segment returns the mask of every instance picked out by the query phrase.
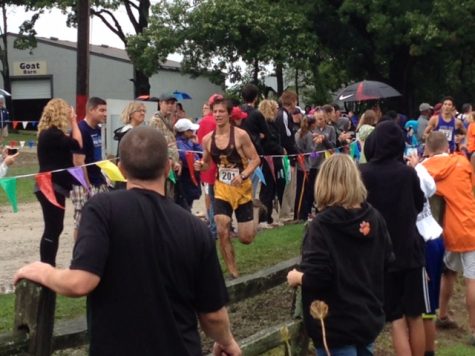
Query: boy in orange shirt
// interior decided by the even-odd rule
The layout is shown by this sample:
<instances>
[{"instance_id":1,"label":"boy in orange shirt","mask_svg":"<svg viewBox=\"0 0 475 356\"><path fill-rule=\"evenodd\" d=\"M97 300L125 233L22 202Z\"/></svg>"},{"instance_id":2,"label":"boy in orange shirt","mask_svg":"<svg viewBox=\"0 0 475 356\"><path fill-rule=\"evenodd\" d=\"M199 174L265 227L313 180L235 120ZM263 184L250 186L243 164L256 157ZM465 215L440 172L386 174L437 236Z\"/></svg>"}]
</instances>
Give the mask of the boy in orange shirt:
<instances>
[{"instance_id":1,"label":"boy in orange shirt","mask_svg":"<svg viewBox=\"0 0 475 356\"><path fill-rule=\"evenodd\" d=\"M473 186L472 181L473 172L470 164L463 155L448 155L449 146L446 136L441 132L431 132L426 141L426 148L429 158L422 163L436 182L437 194L443 197L446 203L445 214L443 224L446 253L444 261L449 270L456 272L463 272L466 288L466 300L471 332L470 344L475 345L475 199L472 193ZM457 273L445 273L443 277L449 285L453 285Z\"/></svg>"}]
</instances>

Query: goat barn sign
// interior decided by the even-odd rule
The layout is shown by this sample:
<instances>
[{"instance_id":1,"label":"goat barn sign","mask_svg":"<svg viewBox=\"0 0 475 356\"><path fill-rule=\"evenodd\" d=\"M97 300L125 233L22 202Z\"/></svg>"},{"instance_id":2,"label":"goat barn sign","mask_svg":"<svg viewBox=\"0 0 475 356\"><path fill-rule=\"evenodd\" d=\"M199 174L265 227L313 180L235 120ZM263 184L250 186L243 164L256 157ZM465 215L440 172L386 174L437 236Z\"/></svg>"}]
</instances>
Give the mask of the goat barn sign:
<instances>
[{"instance_id":1,"label":"goat barn sign","mask_svg":"<svg viewBox=\"0 0 475 356\"><path fill-rule=\"evenodd\" d=\"M20 62L13 62L13 72L15 76L26 76L47 75L47 61L22 61Z\"/></svg>"}]
</instances>

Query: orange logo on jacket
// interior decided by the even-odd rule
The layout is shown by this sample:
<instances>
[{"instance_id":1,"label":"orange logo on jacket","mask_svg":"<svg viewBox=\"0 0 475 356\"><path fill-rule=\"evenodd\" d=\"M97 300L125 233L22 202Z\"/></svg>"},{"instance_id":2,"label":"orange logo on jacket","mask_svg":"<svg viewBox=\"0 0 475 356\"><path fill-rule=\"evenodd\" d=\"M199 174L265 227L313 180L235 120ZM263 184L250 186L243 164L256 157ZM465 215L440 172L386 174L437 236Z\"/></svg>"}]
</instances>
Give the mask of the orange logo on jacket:
<instances>
[{"instance_id":1,"label":"orange logo on jacket","mask_svg":"<svg viewBox=\"0 0 475 356\"><path fill-rule=\"evenodd\" d=\"M370 232L371 231L370 224L368 222L364 221L360 223L360 227L359 231L365 236L367 236Z\"/></svg>"}]
</instances>

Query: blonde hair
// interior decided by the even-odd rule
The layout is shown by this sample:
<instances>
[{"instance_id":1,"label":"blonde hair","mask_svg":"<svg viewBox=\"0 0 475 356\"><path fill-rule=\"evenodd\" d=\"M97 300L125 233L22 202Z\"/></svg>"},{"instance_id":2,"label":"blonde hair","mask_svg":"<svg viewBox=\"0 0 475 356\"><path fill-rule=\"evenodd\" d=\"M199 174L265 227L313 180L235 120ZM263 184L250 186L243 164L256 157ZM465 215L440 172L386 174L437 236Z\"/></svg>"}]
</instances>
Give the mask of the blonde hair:
<instances>
[{"instance_id":1,"label":"blonde hair","mask_svg":"<svg viewBox=\"0 0 475 356\"><path fill-rule=\"evenodd\" d=\"M130 102L123 110L121 114L121 118L123 123L126 124L130 124L131 120L131 115L141 109L145 109L145 105L142 102L136 101L132 102Z\"/></svg>"},{"instance_id":2,"label":"blonde hair","mask_svg":"<svg viewBox=\"0 0 475 356\"><path fill-rule=\"evenodd\" d=\"M361 126L366 124L367 125L375 126L378 120L378 118L376 112L373 110L369 109L368 111L367 109L361 117L358 124L357 129L358 130Z\"/></svg>"},{"instance_id":3,"label":"blonde hair","mask_svg":"<svg viewBox=\"0 0 475 356\"><path fill-rule=\"evenodd\" d=\"M272 121L270 122L275 121L278 108L278 103L274 100L264 99L266 100L261 101L258 107L258 109L263 115L267 122L268 121Z\"/></svg>"},{"instance_id":4,"label":"blonde hair","mask_svg":"<svg viewBox=\"0 0 475 356\"><path fill-rule=\"evenodd\" d=\"M362 181L360 173L356 165L349 155L343 154L334 154L323 163L318 174L315 185L315 200L317 204L317 208L321 210L330 206L341 206L346 209L353 207L362 203L367 199L367 191Z\"/></svg>"},{"instance_id":5,"label":"blonde hair","mask_svg":"<svg viewBox=\"0 0 475 356\"><path fill-rule=\"evenodd\" d=\"M38 136L41 131L47 129L51 127L55 127L67 134L69 127L69 121L71 113L71 108L69 104L63 99L57 98L52 98L46 105L43 110L38 126Z\"/></svg>"}]
</instances>

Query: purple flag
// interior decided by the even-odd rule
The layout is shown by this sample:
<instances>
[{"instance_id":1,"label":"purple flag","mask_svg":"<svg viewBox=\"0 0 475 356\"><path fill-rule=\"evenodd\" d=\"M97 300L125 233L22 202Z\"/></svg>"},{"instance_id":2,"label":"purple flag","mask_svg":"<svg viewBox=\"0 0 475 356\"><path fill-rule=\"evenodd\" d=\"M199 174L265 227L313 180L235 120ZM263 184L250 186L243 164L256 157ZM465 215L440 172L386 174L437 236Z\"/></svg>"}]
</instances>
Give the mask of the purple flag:
<instances>
[{"instance_id":1,"label":"purple flag","mask_svg":"<svg viewBox=\"0 0 475 356\"><path fill-rule=\"evenodd\" d=\"M89 186L86 181L84 176L84 172L82 167L75 167L71 168L68 168L67 171L82 185L85 189L89 191L90 190Z\"/></svg>"}]
</instances>

